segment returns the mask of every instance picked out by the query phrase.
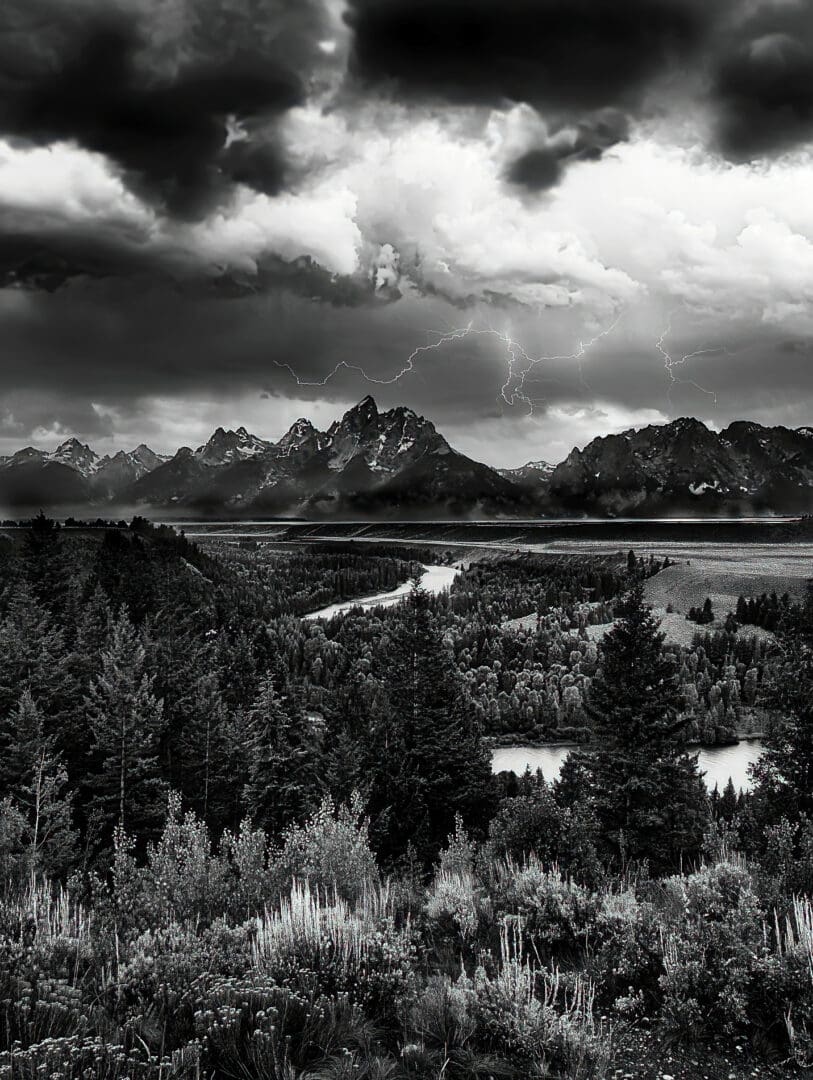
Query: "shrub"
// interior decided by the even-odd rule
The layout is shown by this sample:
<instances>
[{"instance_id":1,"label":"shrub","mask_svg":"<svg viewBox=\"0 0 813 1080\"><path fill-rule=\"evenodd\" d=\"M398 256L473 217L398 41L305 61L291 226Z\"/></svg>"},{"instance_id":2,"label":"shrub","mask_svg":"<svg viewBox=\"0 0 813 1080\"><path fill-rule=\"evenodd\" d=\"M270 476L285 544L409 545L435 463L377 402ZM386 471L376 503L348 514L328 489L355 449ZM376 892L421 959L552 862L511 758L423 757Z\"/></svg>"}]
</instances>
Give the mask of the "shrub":
<instances>
[{"instance_id":1,"label":"shrub","mask_svg":"<svg viewBox=\"0 0 813 1080\"><path fill-rule=\"evenodd\" d=\"M335 997L343 995L385 1026L396 1024L399 1004L412 996L414 989L414 952L409 927L399 931L388 912L386 891L371 894L353 911L341 897L321 901L308 884L293 884L289 898L283 899L279 912L268 913L258 921L253 949L254 966L257 972L293 989Z\"/></svg>"},{"instance_id":2,"label":"shrub","mask_svg":"<svg viewBox=\"0 0 813 1080\"><path fill-rule=\"evenodd\" d=\"M448 977L432 977L409 1012L409 1025L416 1041L407 1044L401 1052L402 1064L408 1077L425 1078L442 1076L454 1080L471 1080L476 1077L491 1077L495 1080L516 1076L516 1069L507 1061L496 1054L486 1052L478 1047L475 1021L469 1010L470 984L467 979L455 986Z\"/></svg>"},{"instance_id":3,"label":"shrub","mask_svg":"<svg viewBox=\"0 0 813 1080\"><path fill-rule=\"evenodd\" d=\"M250 821L245 819L235 834L227 831L223 834L219 849L221 856L228 865L230 871L228 909L230 914L240 920L261 914L274 892L273 884L274 878L269 865L269 846L265 832L261 829L256 830L251 827Z\"/></svg>"},{"instance_id":4,"label":"shrub","mask_svg":"<svg viewBox=\"0 0 813 1080\"><path fill-rule=\"evenodd\" d=\"M449 837L447 846L441 853L438 867L427 891L423 909L426 930L439 946L448 953L470 953L490 920L490 907L485 891L474 873L475 852L458 814L454 833Z\"/></svg>"},{"instance_id":5,"label":"shrub","mask_svg":"<svg viewBox=\"0 0 813 1080\"><path fill-rule=\"evenodd\" d=\"M557 868L546 869L535 856L530 856L521 867L509 862L498 867L493 899L496 913L513 917L520 923L522 930L538 955L546 960L582 952L587 941L596 908L596 900L588 890L562 874Z\"/></svg>"},{"instance_id":6,"label":"shrub","mask_svg":"<svg viewBox=\"0 0 813 1080\"><path fill-rule=\"evenodd\" d=\"M748 1024L748 1004L749 984L758 962L765 953L764 915L747 868L741 864L721 862L688 876L671 878L664 884L665 922L662 947L665 972L661 979L664 997L663 1016L668 1027L680 1034L697 1037L712 1032L734 1033Z\"/></svg>"},{"instance_id":7,"label":"shrub","mask_svg":"<svg viewBox=\"0 0 813 1080\"><path fill-rule=\"evenodd\" d=\"M331 799L326 796L317 812L303 825L292 825L284 834L282 849L272 861L272 879L280 890L295 879L307 881L317 890L330 890L343 899L357 900L378 883L378 871L375 858L369 843L368 823L363 817L360 797L354 793L350 807L342 806L336 811Z\"/></svg>"},{"instance_id":8,"label":"shrub","mask_svg":"<svg viewBox=\"0 0 813 1080\"><path fill-rule=\"evenodd\" d=\"M470 874L474 871L475 855L475 846L471 841L464 827L462 818L460 814L455 814L455 830L448 838L446 847L440 851L438 870L442 873L449 875L461 875Z\"/></svg>"},{"instance_id":9,"label":"shrub","mask_svg":"<svg viewBox=\"0 0 813 1080\"><path fill-rule=\"evenodd\" d=\"M252 928L248 926L232 928L220 920L199 934L187 925L174 925L144 932L127 945L127 959L117 967L116 980L107 986L108 1009L122 1023L127 1023L141 1016L150 1016L162 1030L161 1040L170 1048L178 1048L191 1034L191 1001L201 978L218 979L243 976L250 970Z\"/></svg>"},{"instance_id":10,"label":"shrub","mask_svg":"<svg viewBox=\"0 0 813 1080\"><path fill-rule=\"evenodd\" d=\"M481 924L488 913L487 898L470 871L454 872L438 870L428 890L424 910L429 931L436 934L450 942L465 945L477 939Z\"/></svg>"},{"instance_id":11,"label":"shrub","mask_svg":"<svg viewBox=\"0 0 813 1080\"><path fill-rule=\"evenodd\" d=\"M345 994L330 1000L317 993L308 993L261 979L225 981L209 989L200 999L195 1015L196 1033L201 1042L202 1060L205 1074L236 1077L262 1077L266 1080L291 1080L298 1070L315 1068L342 1054L347 1054L371 1042L371 1033L359 1008Z\"/></svg>"},{"instance_id":12,"label":"shrub","mask_svg":"<svg viewBox=\"0 0 813 1080\"><path fill-rule=\"evenodd\" d=\"M758 882L767 909L778 908L784 916L794 895L813 895L813 823L803 814L797 823L784 818L774 824L766 826L760 835L759 867Z\"/></svg>"},{"instance_id":13,"label":"shrub","mask_svg":"<svg viewBox=\"0 0 813 1080\"><path fill-rule=\"evenodd\" d=\"M180 796L172 791L168 797L166 822L160 840L148 849L146 866L138 866L132 854L133 842L118 829L114 837L113 894L119 926L143 929L176 923L208 921L225 911L228 892L228 867L226 861L213 852L208 828L191 810L182 816Z\"/></svg>"},{"instance_id":14,"label":"shrub","mask_svg":"<svg viewBox=\"0 0 813 1080\"><path fill-rule=\"evenodd\" d=\"M589 982L577 976L571 980L570 989L566 991L558 973L534 968L527 958L521 959L524 945L519 934L512 937L508 927L504 925L501 941L501 957L496 971L492 976L482 966L477 969L472 980L462 977L457 986L467 994L468 1010L474 1024L475 1038L481 1046L508 1059L539 1070L548 1069L575 1080L602 1076L609 1061L609 1033L597 1028L593 1015L593 989Z\"/></svg>"},{"instance_id":15,"label":"shrub","mask_svg":"<svg viewBox=\"0 0 813 1080\"><path fill-rule=\"evenodd\" d=\"M70 890L44 881L40 881L20 891L5 895L0 901L0 935L4 940L33 942L68 945L85 958L91 958L93 950L91 940L92 916Z\"/></svg>"},{"instance_id":16,"label":"shrub","mask_svg":"<svg viewBox=\"0 0 813 1080\"><path fill-rule=\"evenodd\" d=\"M661 993L659 981L663 968L659 917L653 905L638 898L633 889L627 887L618 891L606 890L602 892L590 927L586 966L603 1002L616 1008L628 1016L634 1013L654 1011L660 1004Z\"/></svg>"},{"instance_id":17,"label":"shrub","mask_svg":"<svg viewBox=\"0 0 813 1080\"><path fill-rule=\"evenodd\" d=\"M789 1052L798 1065L809 1069L813 1064L813 905L808 898L797 898L783 923L777 916L774 926L774 950L761 959L750 987L749 1010L767 1047L781 1046L782 1050Z\"/></svg>"},{"instance_id":18,"label":"shrub","mask_svg":"<svg viewBox=\"0 0 813 1080\"><path fill-rule=\"evenodd\" d=\"M195 1080L199 1075L197 1048L192 1047L165 1060L161 1060L140 1046L135 1047L106 1042L99 1037L89 1038L76 1036L49 1039L25 1050L17 1050L0 1054L0 1080L41 1080L44 1076L52 1080L163 1080Z\"/></svg>"},{"instance_id":19,"label":"shrub","mask_svg":"<svg viewBox=\"0 0 813 1080\"><path fill-rule=\"evenodd\" d=\"M2 912L4 941L0 956L0 1049L9 1049L15 1042L27 1049L45 1039L79 1035L88 1029L88 1010L83 1000L82 983L91 976L93 967L97 962L90 931L90 921L83 908L65 889L54 890L42 883L4 901Z\"/></svg>"},{"instance_id":20,"label":"shrub","mask_svg":"<svg viewBox=\"0 0 813 1080\"><path fill-rule=\"evenodd\" d=\"M26 1050L43 1041L84 1034L90 1028L81 993L64 980L43 979L33 984L19 980L12 988L13 997L6 999L0 1012L0 1048L6 1052L14 1047Z\"/></svg>"},{"instance_id":21,"label":"shrub","mask_svg":"<svg viewBox=\"0 0 813 1080\"><path fill-rule=\"evenodd\" d=\"M564 807L558 803L551 788L542 780L533 782L531 793L504 799L489 826L489 847L492 857L520 862L532 854L545 864L555 863L581 876L595 877L598 865L593 838L594 823L588 817L583 806Z\"/></svg>"}]
</instances>

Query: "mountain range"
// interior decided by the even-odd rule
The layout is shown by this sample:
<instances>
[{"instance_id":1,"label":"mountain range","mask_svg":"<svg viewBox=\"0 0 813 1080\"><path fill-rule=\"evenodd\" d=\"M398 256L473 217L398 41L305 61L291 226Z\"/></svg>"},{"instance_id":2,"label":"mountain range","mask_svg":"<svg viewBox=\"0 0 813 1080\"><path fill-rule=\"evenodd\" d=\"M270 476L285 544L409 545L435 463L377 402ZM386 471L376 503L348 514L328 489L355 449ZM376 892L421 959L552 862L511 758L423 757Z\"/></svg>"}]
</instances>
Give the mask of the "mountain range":
<instances>
[{"instance_id":1,"label":"mountain range","mask_svg":"<svg viewBox=\"0 0 813 1080\"><path fill-rule=\"evenodd\" d=\"M646 516L808 512L813 509L813 428L788 429L738 421L718 433L690 418L597 438L556 466L536 459L517 469L493 469L454 450L429 420L402 406L381 412L369 395L323 432L302 417L276 442L249 433L243 426L236 430L217 429L206 443L196 448L182 447L172 456L159 455L143 444L132 451L101 457L75 437L50 452L28 447L0 460L0 504L10 507L109 506L183 510L199 514L394 517Z\"/></svg>"}]
</instances>

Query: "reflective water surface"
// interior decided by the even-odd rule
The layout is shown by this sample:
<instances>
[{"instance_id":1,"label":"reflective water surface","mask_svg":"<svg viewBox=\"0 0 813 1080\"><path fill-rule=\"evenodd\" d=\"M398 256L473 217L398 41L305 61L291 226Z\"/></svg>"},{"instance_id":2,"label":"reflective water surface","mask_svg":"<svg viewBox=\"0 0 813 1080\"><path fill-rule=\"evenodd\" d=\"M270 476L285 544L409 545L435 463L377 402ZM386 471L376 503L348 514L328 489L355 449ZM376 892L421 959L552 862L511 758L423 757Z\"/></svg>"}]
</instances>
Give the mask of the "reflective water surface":
<instances>
[{"instance_id":1,"label":"reflective water surface","mask_svg":"<svg viewBox=\"0 0 813 1080\"><path fill-rule=\"evenodd\" d=\"M749 790L751 785L747 767L758 760L762 752L762 745L759 739L741 741L738 745L698 749L699 764L710 791L716 784L721 792L731 777L736 789ZM571 748L565 745L541 747L537 748L519 745L494 749L492 756L492 768L494 772L511 771L521 775L529 765L532 770L541 769L544 777L550 781L556 778Z\"/></svg>"}]
</instances>

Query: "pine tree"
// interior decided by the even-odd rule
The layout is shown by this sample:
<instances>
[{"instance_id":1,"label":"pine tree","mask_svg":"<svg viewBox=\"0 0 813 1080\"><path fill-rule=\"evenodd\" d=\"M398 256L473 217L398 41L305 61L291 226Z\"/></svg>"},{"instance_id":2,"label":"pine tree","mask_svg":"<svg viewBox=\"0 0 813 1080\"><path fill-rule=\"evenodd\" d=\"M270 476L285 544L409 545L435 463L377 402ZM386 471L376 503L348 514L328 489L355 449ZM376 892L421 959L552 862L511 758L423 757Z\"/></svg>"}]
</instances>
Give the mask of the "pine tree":
<instances>
[{"instance_id":1,"label":"pine tree","mask_svg":"<svg viewBox=\"0 0 813 1080\"><path fill-rule=\"evenodd\" d=\"M0 715L7 713L13 708L24 690L28 689L37 701L40 708L50 716L63 716L76 705L78 687L70 669L71 661L66 649L62 631L56 626L52 617L38 601L30 585L19 581L9 594L5 616L0 622Z\"/></svg>"},{"instance_id":2,"label":"pine tree","mask_svg":"<svg viewBox=\"0 0 813 1080\"><path fill-rule=\"evenodd\" d=\"M164 801L164 786L158 770L157 749L163 726L163 705L152 693L152 680L145 670L145 649L125 610L112 623L107 644L101 652L101 673L92 681L86 701L87 717L92 737L93 807L97 811L108 840L115 825L143 838L154 827L161 814Z\"/></svg>"},{"instance_id":3,"label":"pine tree","mask_svg":"<svg viewBox=\"0 0 813 1080\"><path fill-rule=\"evenodd\" d=\"M109 600L105 592L97 584L82 602L75 630L75 667L83 684L87 685L92 677L97 674L100 668L100 657L102 648L106 644L113 616Z\"/></svg>"},{"instance_id":4,"label":"pine tree","mask_svg":"<svg viewBox=\"0 0 813 1080\"><path fill-rule=\"evenodd\" d=\"M715 785L709 795L709 810L712 820L715 821L720 817L720 805L721 797L718 785L715 781Z\"/></svg>"},{"instance_id":5,"label":"pine tree","mask_svg":"<svg viewBox=\"0 0 813 1080\"><path fill-rule=\"evenodd\" d=\"M273 676L267 675L261 679L258 693L248 714L249 740L251 755L248 778L243 795L246 810L256 826L264 829L272 836L278 834L289 824L303 819L317 805L319 789L316 746L310 724L296 701L277 693Z\"/></svg>"},{"instance_id":6,"label":"pine tree","mask_svg":"<svg viewBox=\"0 0 813 1080\"><path fill-rule=\"evenodd\" d=\"M708 804L695 756L687 749L684 730L688 718L678 718L678 677L673 659L663 651L664 636L650 610L644 605L642 585L634 586L622 607L620 620L604 640L601 666L592 683L585 707L594 724L593 742L583 756L589 797L606 855L615 861L648 860L654 871L677 869L681 859L697 855L708 818Z\"/></svg>"},{"instance_id":7,"label":"pine tree","mask_svg":"<svg viewBox=\"0 0 813 1080\"><path fill-rule=\"evenodd\" d=\"M751 769L754 785L749 803L750 811L760 826L774 824L783 818L796 822L803 816L813 820L813 646L813 612L810 622L801 621L781 638L782 658L774 669L765 694L766 702L777 715L765 738L763 755Z\"/></svg>"},{"instance_id":8,"label":"pine tree","mask_svg":"<svg viewBox=\"0 0 813 1080\"><path fill-rule=\"evenodd\" d=\"M72 827L72 795L66 792L67 774L55 737L46 733L44 718L29 692L25 691L13 713L7 730L3 732L2 785L22 824L20 841L26 872L31 879L39 875L58 876L71 863L76 851L76 835Z\"/></svg>"},{"instance_id":9,"label":"pine tree","mask_svg":"<svg viewBox=\"0 0 813 1080\"><path fill-rule=\"evenodd\" d=\"M47 606L53 611L59 611L70 587L70 579L67 566L63 556L60 526L41 511L31 520L29 528L24 537L23 554L26 575L39 602Z\"/></svg>"},{"instance_id":10,"label":"pine tree","mask_svg":"<svg viewBox=\"0 0 813 1080\"><path fill-rule=\"evenodd\" d=\"M381 693L380 684L356 665L344 678L327 713L323 745L321 770L324 786L337 804L348 802L355 790L366 800L369 794L371 781L369 757L376 717L382 715L375 702L376 692Z\"/></svg>"},{"instance_id":11,"label":"pine tree","mask_svg":"<svg viewBox=\"0 0 813 1080\"><path fill-rule=\"evenodd\" d=\"M186 698L180 703L181 729L176 741L176 750L173 755L174 771L184 798L205 823L218 832L237 823L234 818L239 805L236 798L247 776L235 735L234 722L227 710L218 686L217 673L210 672L198 678Z\"/></svg>"},{"instance_id":12,"label":"pine tree","mask_svg":"<svg viewBox=\"0 0 813 1080\"><path fill-rule=\"evenodd\" d=\"M451 655L432 626L430 603L427 593L416 585L392 625L392 642L385 681L389 709L380 717L373 732L374 762L370 764L374 777L370 796L371 834L383 860L391 863L403 857L410 844L424 866L429 866L453 828L457 813L474 832L486 826L495 795L489 756Z\"/></svg>"},{"instance_id":13,"label":"pine tree","mask_svg":"<svg viewBox=\"0 0 813 1080\"><path fill-rule=\"evenodd\" d=\"M738 804L738 795L733 783L733 779L730 776L720 798L718 810L718 816L728 822L732 822L736 816Z\"/></svg>"}]
</instances>

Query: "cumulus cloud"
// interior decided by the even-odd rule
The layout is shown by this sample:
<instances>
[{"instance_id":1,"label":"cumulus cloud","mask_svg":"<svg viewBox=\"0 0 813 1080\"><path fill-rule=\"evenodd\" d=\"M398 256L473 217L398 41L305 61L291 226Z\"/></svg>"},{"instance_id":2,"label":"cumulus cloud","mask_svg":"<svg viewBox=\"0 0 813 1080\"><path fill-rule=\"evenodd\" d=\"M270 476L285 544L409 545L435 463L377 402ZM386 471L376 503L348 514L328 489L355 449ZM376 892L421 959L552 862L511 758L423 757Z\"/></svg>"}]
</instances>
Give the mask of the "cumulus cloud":
<instances>
[{"instance_id":1,"label":"cumulus cloud","mask_svg":"<svg viewBox=\"0 0 813 1080\"><path fill-rule=\"evenodd\" d=\"M605 108L581 118L577 124L560 128L553 136L534 141L508 166L507 175L510 182L533 192L544 191L555 186L561 181L565 165L578 161L599 160L606 150L627 139L629 135L629 120L625 113L613 108Z\"/></svg>"},{"instance_id":2,"label":"cumulus cloud","mask_svg":"<svg viewBox=\"0 0 813 1080\"><path fill-rule=\"evenodd\" d=\"M627 138L631 119L661 108L656 91L661 87L663 100L674 99L673 79L703 65L736 5L727 0L712 5L693 0L630 0L620 5L597 0L447 0L350 0L347 20L353 32L349 72L357 85L419 104L434 103L501 108L510 103L529 105L542 115L552 137L525 149L508 168L507 179L530 191L547 190L559 183L569 160L597 160L606 149Z\"/></svg>"},{"instance_id":3,"label":"cumulus cloud","mask_svg":"<svg viewBox=\"0 0 813 1080\"><path fill-rule=\"evenodd\" d=\"M176 216L199 217L227 195L230 182L242 182L271 195L283 188L286 165L268 130L274 119L305 98L303 74L316 62L321 6L316 0L276 0L261 9L245 0L220 4L199 0L159 6L156 0L83 1L71 6L55 0L8 0L0 16L0 130L38 146L71 140L116 162L128 187ZM226 139L228 117L241 121L246 138L230 141ZM255 126L264 136L255 140L250 131Z\"/></svg>"},{"instance_id":4,"label":"cumulus cloud","mask_svg":"<svg viewBox=\"0 0 813 1080\"><path fill-rule=\"evenodd\" d=\"M0 321L4 337L2 438L75 429L91 437L176 434L193 413L200 431L220 408L234 418L305 412L340 408L373 388L384 404L410 403L469 440L456 418L522 457L545 456L545 447L679 408L714 419L712 399L688 384L671 386L656 344L673 312L669 346L677 357L710 346L681 372L716 391L721 409L775 416L778 395L806 400L813 299L813 212L809 198L813 17L801 0L637 0L611 5L599 0L74 0L7 0L0 13ZM532 422L500 397L511 359L500 333L539 359L525 387L539 406ZM413 351L465 326L496 333L457 338L436 351ZM587 351L581 368L569 357L620 317L616 330ZM522 455L520 431L538 443Z\"/></svg>"}]
</instances>

